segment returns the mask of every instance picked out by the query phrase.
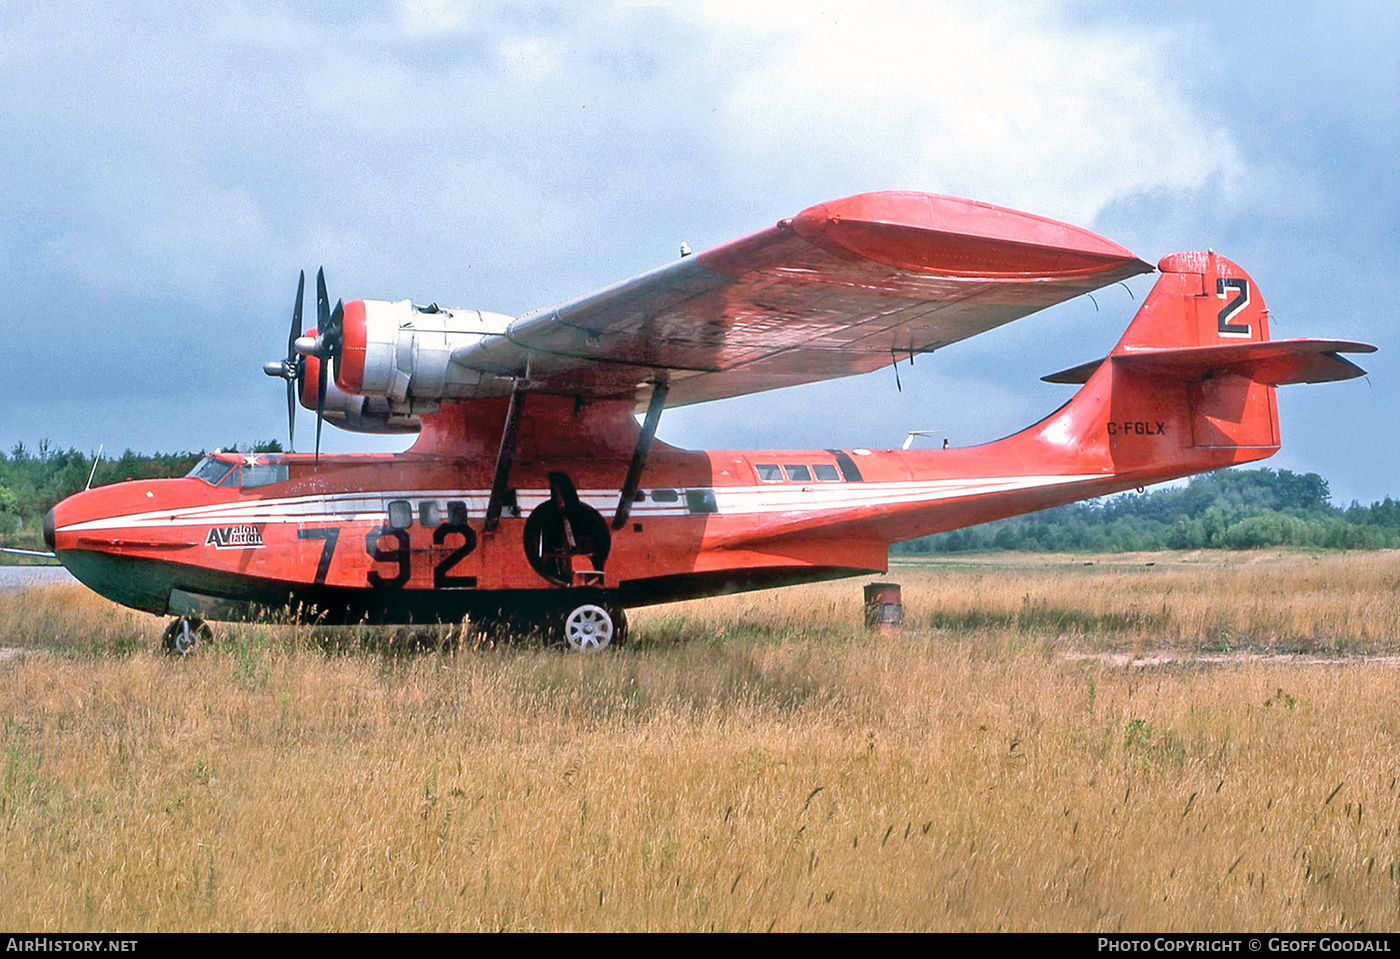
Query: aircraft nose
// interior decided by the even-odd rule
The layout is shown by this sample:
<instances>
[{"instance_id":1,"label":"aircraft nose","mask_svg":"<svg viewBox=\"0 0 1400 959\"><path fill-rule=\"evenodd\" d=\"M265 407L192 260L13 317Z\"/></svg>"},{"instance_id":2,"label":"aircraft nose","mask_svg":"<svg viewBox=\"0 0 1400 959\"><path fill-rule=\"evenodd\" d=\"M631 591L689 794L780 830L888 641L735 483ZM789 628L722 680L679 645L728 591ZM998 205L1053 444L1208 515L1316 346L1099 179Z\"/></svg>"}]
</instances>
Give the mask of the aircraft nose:
<instances>
[{"instance_id":1,"label":"aircraft nose","mask_svg":"<svg viewBox=\"0 0 1400 959\"><path fill-rule=\"evenodd\" d=\"M43 521L43 539L48 549L52 551L55 545L55 535L54 512L51 508L45 515Z\"/></svg>"}]
</instances>

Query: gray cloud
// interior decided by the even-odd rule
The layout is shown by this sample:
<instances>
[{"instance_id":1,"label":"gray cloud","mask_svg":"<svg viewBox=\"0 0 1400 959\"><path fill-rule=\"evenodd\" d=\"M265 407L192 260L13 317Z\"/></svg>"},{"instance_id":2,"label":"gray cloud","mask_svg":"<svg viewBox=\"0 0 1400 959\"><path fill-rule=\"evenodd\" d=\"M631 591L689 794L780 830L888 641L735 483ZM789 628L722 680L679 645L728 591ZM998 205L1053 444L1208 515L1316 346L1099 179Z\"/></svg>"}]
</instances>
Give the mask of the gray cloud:
<instances>
[{"instance_id":1,"label":"gray cloud","mask_svg":"<svg viewBox=\"0 0 1400 959\"><path fill-rule=\"evenodd\" d=\"M0 386L0 439L148 447L215 444L281 432L280 396L257 367L279 351L298 270L325 263L333 294L427 300L518 312L561 300L667 260L683 239L697 249L744 233L821 200L870 189L910 188L959 193L1092 225L1151 259L1174 248L1213 246L1239 260L1261 283L1281 334L1393 339L1396 263L1397 15L1384 5L1310 5L1283 17L1258 6L1221 22L1211 7L1110 9L1072 4L915 5L422 3L242 5L31 5L0 12L0 120L12 135L0 155L0 277L13 371ZM662 433L693 446L898 444L906 428L947 427L964 442L1007 433L1063 400L1034 377L1106 350L1134 308L1122 291L1013 324L919 364L895 395L890 374L668 415ZM1379 356L1373 388L1351 383L1288 394L1282 464L1324 472L1345 495L1379 496L1393 489L1374 452L1355 453L1337 424L1395 404L1389 358ZM331 430L333 448L384 446Z\"/></svg>"}]
</instances>

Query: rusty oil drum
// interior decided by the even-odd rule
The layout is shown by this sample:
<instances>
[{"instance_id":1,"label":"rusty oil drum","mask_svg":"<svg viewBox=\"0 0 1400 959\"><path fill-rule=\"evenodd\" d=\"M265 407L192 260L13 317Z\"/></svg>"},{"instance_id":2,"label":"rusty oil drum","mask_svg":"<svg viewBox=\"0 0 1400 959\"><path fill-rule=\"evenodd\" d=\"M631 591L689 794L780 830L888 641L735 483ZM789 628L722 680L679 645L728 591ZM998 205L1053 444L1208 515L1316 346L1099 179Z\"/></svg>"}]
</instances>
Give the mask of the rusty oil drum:
<instances>
[{"instance_id":1,"label":"rusty oil drum","mask_svg":"<svg viewBox=\"0 0 1400 959\"><path fill-rule=\"evenodd\" d=\"M865 624L867 629L887 634L899 632L903 621L903 612L900 585L895 583L872 583L865 586L864 592L865 604Z\"/></svg>"}]
</instances>

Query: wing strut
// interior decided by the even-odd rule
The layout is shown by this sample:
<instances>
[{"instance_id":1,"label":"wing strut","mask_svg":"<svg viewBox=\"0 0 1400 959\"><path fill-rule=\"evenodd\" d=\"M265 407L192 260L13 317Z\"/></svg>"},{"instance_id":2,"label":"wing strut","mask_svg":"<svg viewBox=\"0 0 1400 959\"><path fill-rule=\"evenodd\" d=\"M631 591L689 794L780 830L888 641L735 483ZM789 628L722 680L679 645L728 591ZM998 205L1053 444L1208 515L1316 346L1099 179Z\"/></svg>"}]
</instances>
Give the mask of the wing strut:
<instances>
[{"instance_id":1,"label":"wing strut","mask_svg":"<svg viewBox=\"0 0 1400 959\"><path fill-rule=\"evenodd\" d=\"M616 512L611 524L613 530L619 530L626 524L649 452L669 390L668 384L663 379L653 383L649 404L620 496Z\"/></svg>"},{"instance_id":2,"label":"wing strut","mask_svg":"<svg viewBox=\"0 0 1400 959\"><path fill-rule=\"evenodd\" d=\"M500 446L498 452L492 486L483 526L483 532L493 532L499 523L510 472L513 462L521 417L526 395L521 385L521 381L517 380L512 388Z\"/></svg>"}]
</instances>

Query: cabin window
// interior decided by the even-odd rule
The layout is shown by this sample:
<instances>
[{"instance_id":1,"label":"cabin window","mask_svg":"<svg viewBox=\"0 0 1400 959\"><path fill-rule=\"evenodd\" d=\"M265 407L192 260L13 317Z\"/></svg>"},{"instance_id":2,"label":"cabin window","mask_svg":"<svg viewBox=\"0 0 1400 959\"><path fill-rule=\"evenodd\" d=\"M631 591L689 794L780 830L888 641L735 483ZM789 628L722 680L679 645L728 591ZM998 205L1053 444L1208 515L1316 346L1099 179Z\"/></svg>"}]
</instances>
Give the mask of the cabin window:
<instances>
[{"instance_id":1,"label":"cabin window","mask_svg":"<svg viewBox=\"0 0 1400 959\"><path fill-rule=\"evenodd\" d=\"M502 502L502 514L517 518L522 514L518 502L516 489L511 488L504 491L501 498Z\"/></svg>"},{"instance_id":2,"label":"cabin window","mask_svg":"<svg viewBox=\"0 0 1400 959\"><path fill-rule=\"evenodd\" d=\"M450 525L462 526L467 524L468 518L467 504L463 501L449 501L447 505L448 521Z\"/></svg>"},{"instance_id":3,"label":"cabin window","mask_svg":"<svg viewBox=\"0 0 1400 959\"><path fill-rule=\"evenodd\" d=\"M776 464L755 464L755 470L759 480L765 482L777 482L783 480L783 474L781 468Z\"/></svg>"},{"instance_id":4,"label":"cabin window","mask_svg":"<svg viewBox=\"0 0 1400 959\"><path fill-rule=\"evenodd\" d=\"M714 491L710 489L693 489L686 491L685 496L688 509L690 513L717 513L717 506Z\"/></svg>"},{"instance_id":5,"label":"cabin window","mask_svg":"<svg viewBox=\"0 0 1400 959\"><path fill-rule=\"evenodd\" d=\"M436 502L432 501L424 501L419 504L419 515L420 525L426 528L434 528L439 524L440 516L440 511Z\"/></svg>"},{"instance_id":6,"label":"cabin window","mask_svg":"<svg viewBox=\"0 0 1400 959\"><path fill-rule=\"evenodd\" d=\"M412 505L406 500L395 500L388 503L388 524L391 529L398 530L408 529L412 525L413 515Z\"/></svg>"},{"instance_id":7,"label":"cabin window","mask_svg":"<svg viewBox=\"0 0 1400 959\"><path fill-rule=\"evenodd\" d=\"M680 497L674 489L658 489L652 491L651 498L654 502L661 503L677 503Z\"/></svg>"},{"instance_id":8,"label":"cabin window","mask_svg":"<svg viewBox=\"0 0 1400 959\"><path fill-rule=\"evenodd\" d=\"M831 464L821 463L814 464L812 468L816 479L822 482L838 482L842 479L835 466Z\"/></svg>"},{"instance_id":9,"label":"cabin window","mask_svg":"<svg viewBox=\"0 0 1400 959\"><path fill-rule=\"evenodd\" d=\"M289 467L284 463L262 464L242 467L240 485L244 488L253 488L287 481L289 477Z\"/></svg>"},{"instance_id":10,"label":"cabin window","mask_svg":"<svg viewBox=\"0 0 1400 959\"><path fill-rule=\"evenodd\" d=\"M809 482L813 479L811 472L807 466L802 464L784 464L784 470L788 480L798 482Z\"/></svg>"},{"instance_id":11,"label":"cabin window","mask_svg":"<svg viewBox=\"0 0 1400 959\"><path fill-rule=\"evenodd\" d=\"M237 488L240 484L240 471L238 467L235 467L217 484L221 487L228 487Z\"/></svg>"}]
</instances>

